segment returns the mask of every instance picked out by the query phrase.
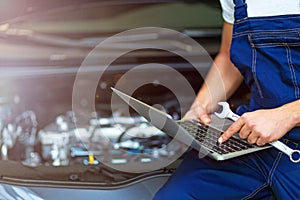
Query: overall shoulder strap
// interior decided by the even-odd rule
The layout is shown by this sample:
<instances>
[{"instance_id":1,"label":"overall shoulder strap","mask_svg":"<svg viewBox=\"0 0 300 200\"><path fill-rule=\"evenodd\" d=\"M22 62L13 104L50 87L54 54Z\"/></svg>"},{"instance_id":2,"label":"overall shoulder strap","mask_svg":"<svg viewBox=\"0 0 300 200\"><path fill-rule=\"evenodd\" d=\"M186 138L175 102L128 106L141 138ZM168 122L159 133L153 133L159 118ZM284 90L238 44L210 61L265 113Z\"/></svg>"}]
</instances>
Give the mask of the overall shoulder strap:
<instances>
[{"instance_id":1,"label":"overall shoulder strap","mask_svg":"<svg viewBox=\"0 0 300 200\"><path fill-rule=\"evenodd\" d=\"M237 21L248 17L247 10L247 5L245 1L246 0L233 0L235 5L235 11L234 13L235 21Z\"/></svg>"}]
</instances>

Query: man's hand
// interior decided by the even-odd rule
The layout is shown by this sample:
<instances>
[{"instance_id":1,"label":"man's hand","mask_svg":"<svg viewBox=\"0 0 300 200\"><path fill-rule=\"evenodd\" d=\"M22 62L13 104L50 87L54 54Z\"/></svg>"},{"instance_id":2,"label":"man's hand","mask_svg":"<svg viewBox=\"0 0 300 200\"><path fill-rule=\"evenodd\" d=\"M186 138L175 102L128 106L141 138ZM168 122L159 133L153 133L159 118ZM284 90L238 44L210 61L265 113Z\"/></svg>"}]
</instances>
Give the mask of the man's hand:
<instances>
[{"instance_id":1,"label":"man's hand","mask_svg":"<svg viewBox=\"0 0 300 200\"><path fill-rule=\"evenodd\" d=\"M245 113L224 132L219 139L219 143L222 143L229 139L234 134L239 132L240 137L247 140L250 144L255 144L255 142L258 146L262 146L268 143L274 141L281 138L283 136L291 129L294 127L294 123L290 119L290 113L287 109L279 108L264 110L258 110L253 112Z\"/></svg>"},{"instance_id":2,"label":"man's hand","mask_svg":"<svg viewBox=\"0 0 300 200\"><path fill-rule=\"evenodd\" d=\"M208 124L212 121L211 120L209 116L207 111L202 104L197 101L195 101L188 112L187 112L183 118L183 119L188 120L199 120L203 123L207 125Z\"/></svg>"}]
</instances>

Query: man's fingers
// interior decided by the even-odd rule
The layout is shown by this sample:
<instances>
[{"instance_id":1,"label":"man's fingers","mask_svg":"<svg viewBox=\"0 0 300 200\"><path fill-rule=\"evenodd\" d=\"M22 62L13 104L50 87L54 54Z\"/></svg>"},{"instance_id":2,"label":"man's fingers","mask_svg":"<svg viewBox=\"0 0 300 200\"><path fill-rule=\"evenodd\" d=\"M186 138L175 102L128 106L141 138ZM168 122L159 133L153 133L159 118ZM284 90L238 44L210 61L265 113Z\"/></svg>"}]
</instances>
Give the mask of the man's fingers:
<instances>
[{"instance_id":1,"label":"man's fingers","mask_svg":"<svg viewBox=\"0 0 300 200\"><path fill-rule=\"evenodd\" d=\"M202 122L207 125L211 122L211 121L210 117L206 114L204 114L200 116L200 118L201 122Z\"/></svg>"},{"instance_id":2,"label":"man's fingers","mask_svg":"<svg viewBox=\"0 0 300 200\"><path fill-rule=\"evenodd\" d=\"M266 144L267 143L260 138L258 138L256 142L256 143L258 146L262 146Z\"/></svg>"},{"instance_id":3,"label":"man's fingers","mask_svg":"<svg viewBox=\"0 0 300 200\"><path fill-rule=\"evenodd\" d=\"M249 126L244 126L240 129L239 133L239 137L243 139L249 138L248 137L251 133L252 131L247 127Z\"/></svg>"},{"instance_id":4,"label":"man's fingers","mask_svg":"<svg viewBox=\"0 0 300 200\"><path fill-rule=\"evenodd\" d=\"M184 116L183 119L186 120L199 120L203 123L207 125L211 122L211 120L208 114L203 114L203 112L201 113L197 113L193 110L188 111Z\"/></svg>"},{"instance_id":5,"label":"man's fingers","mask_svg":"<svg viewBox=\"0 0 300 200\"><path fill-rule=\"evenodd\" d=\"M248 143L251 144L255 144L259 138L259 136L260 135L256 134L256 132L251 132L251 133L247 139Z\"/></svg>"},{"instance_id":6,"label":"man's fingers","mask_svg":"<svg viewBox=\"0 0 300 200\"><path fill-rule=\"evenodd\" d=\"M225 142L226 141L232 136L240 130L244 125L244 122L241 118L239 119L230 126L219 138L218 141L220 144Z\"/></svg>"}]
</instances>

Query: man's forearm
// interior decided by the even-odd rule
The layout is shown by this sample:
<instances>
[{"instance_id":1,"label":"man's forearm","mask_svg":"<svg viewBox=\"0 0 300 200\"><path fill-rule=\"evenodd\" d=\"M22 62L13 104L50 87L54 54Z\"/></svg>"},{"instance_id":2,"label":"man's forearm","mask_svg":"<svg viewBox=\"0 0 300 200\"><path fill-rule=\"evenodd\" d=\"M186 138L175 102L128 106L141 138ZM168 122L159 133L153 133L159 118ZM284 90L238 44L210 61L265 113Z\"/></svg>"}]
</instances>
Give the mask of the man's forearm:
<instances>
[{"instance_id":1,"label":"man's forearm","mask_svg":"<svg viewBox=\"0 0 300 200\"><path fill-rule=\"evenodd\" d=\"M212 112L217 106L217 102L225 100L229 98L239 86L243 79L241 75L237 69L233 65L229 59L229 56L224 53L220 53L216 58L212 67L208 74L202 87L199 92L195 101L200 102L206 108L208 112Z\"/></svg>"},{"instance_id":2,"label":"man's forearm","mask_svg":"<svg viewBox=\"0 0 300 200\"><path fill-rule=\"evenodd\" d=\"M279 110L283 111L283 114L284 112L287 120L286 123L287 123L286 125L291 127L300 126L300 100L296 100L296 101L286 104L278 108Z\"/></svg>"},{"instance_id":3,"label":"man's forearm","mask_svg":"<svg viewBox=\"0 0 300 200\"><path fill-rule=\"evenodd\" d=\"M234 66L230 60L230 50L232 34L232 25L225 22L223 28L222 35L222 39L219 53L216 57L212 66L207 76L203 85L198 94L194 104L199 103L205 108L207 112L211 112L217 107L217 102L228 99L239 86L243 79L238 69Z\"/></svg>"}]
</instances>

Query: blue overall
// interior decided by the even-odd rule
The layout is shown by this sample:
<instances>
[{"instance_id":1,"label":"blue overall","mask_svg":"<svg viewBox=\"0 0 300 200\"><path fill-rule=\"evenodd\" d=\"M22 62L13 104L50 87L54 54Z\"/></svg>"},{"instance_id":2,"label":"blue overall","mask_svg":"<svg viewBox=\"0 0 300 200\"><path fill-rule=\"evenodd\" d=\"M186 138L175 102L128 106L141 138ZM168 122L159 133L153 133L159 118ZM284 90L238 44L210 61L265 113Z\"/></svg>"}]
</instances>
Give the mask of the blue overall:
<instances>
[{"instance_id":1,"label":"blue overall","mask_svg":"<svg viewBox=\"0 0 300 200\"><path fill-rule=\"evenodd\" d=\"M266 17L256 17L248 18L247 13L247 6L244 0L235 0L235 21L233 29L233 33L231 51L231 60L240 71L251 90L251 98L248 106L241 106L237 112L239 114L260 109L277 107L300 98L300 15L290 15ZM207 157L199 159L197 152L193 151L189 152L181 164L165 185L158 192L154 198L156 200L178 200L193 199L214 200L227 199L225 200L246 199L277 199L282 200L295 199L300 200L300 163L296 164L291 162L288 156L274 148L269 149L225 161L218 162ZM300 149L300 128L298 127L293 129L281 139L285 143L292 148L296 149Z\"/></svg>"}]
</instances>

